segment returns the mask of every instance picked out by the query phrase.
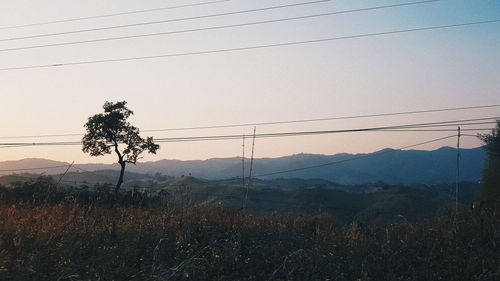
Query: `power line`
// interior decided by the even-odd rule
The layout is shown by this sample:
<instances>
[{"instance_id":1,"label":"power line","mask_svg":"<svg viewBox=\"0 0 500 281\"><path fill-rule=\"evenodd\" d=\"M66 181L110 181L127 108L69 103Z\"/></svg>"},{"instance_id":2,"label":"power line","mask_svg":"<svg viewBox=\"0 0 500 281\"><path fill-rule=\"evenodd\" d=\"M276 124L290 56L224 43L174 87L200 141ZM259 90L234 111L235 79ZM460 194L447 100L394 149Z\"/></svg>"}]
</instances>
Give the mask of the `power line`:
<instances>
[{"instance_id":1,"label":"power line","mask_svg":"<svg viewBox=\"0 0 500 281\"><path fill-rule=\"evenodd\" d=\"M369 129L342 130L322 131L298 132L281 133L261 134L256 135L256 138L264 138L287 137L291 137L311 135L319 135L339 133L370 132L404 132L407 130L393 130L373 128L374 129ZM173 138L155 139L155 142L162 143L187 142L200 141L226 140L230 140L241 139L241 136L235 135L226 135L224 136L214 136L200 137L178 138ZM439 132L449 132L449 130L439 130ZM457 126L454 124L452 125L446 125L449 126ZM438 132L438 130L434 130L434 132ZM419 131L423 131L423 130L417 130ZM416 130L412 130L413 131L418 131Z\"/></svg>"},{"instance_id":2,"label":"power line","mask_svg":"<svg viewBox=\"0 0 500 281\"><path fill-rule=\"evenodd\" d=\"M439 112L454 111L474 109L480 109L489 108L500 107L500 104L496 104L494 105L484 105L464 107L446 108L426 110L410 111L402 112L384 113L363 115L347 116L333 117L310 119L279 121L265 122L253 123L231 124L226 125L204 126L191 127L177 128L157 129L149 130L142 130L142 132L150 132L171 131L205 129L227 128L236 127L258 126L269 125L289 124L298 123L303 123L325 121L341 120L354 119L366 118L379 117L390 116L405 115L427 113L434 113Z\"/></svg>"},{"instance_id":3,"label":"power line","mask_svg":"<svg viewBox=\"0 0 500 281\"><path fill-rule=\"evenodd\" d=\"M331 0L316 0L314 1L304 2L298 3L275 6L253 9L243 10L230 12L211 14L196 16L156 21L145 22L130 24L102 27L61 32L40 34L25 36L0 39L0 42L19 40L36 38L54 36L71 34L89 32L106 30L124 28L157 24L174 22L210 18L224 16L247 13L270 10L307 5L326 2L333 1Z\"/></svg>"},{"instance_id":4,"label":"power line","mask_svg":"<svg viewBox=\"0 0 500 281\"><path fill-rule=\"evenodd\" d=\"M444 121L421 123L417 123L400 125L382 126L378 127L362 128L351 129L333 130L308 131L296 132L284 132L276 133L256 134L256 137L282 136L291 135L323 134L326 133L349 133L354 132L375 131L391 129L418 128L424 127L449 126L466 125L471 124L475 125L480 124L491 124L496 123L492 121L490 122L479 122L469 123L475 121L494 120L500 117L489 117L485 118L466 119L458 120ZM192 139L215 138L224 138L228 137L241 138L241 135L222 135L218 136L201 136L189 137L167 138L155 138L155 141L164 140L175 140Z\"/></svg>"},{"instance_id":5,"label":"power line","mask_svg":"<svg viewBox=\"0 0 500 281\"><path fill-rule=\"evenodd\" d=\"M239 137L235 135L227 135L225 136L205 136L199 137L177 138L166 138L161 140L160 142L180 142L201 141L222 140L226 140L241 139L241 136ZM71 146L75 145L79 145L82 143L80 142L63 143L55 142L50 143L0 143L0 149L33 146L63 145L67 145ZM418 128L422 128L418 126L417 129L387 129L370 130L370 131L383 132L453 132L457 130L453 129L418 129ZM472 131L476 132L483 131L491 131L493 128L467 128L460 131ZM454 124L447 124L443 125L436 125L433 127L448 126L457 126ZM479 124L493 124L496 122L482 122ZM267 137L279 137L279 135L274 136L264 136ZM470 124L462 124L462 126L472 125ZM421 126L423 128L427 128L429 126ZM308 135L307 133L302 135Z\"/></svg>"},{"instance_id":6,"label":"power line","mask_svg":"<svg viewBox=\"0 0 500 281\"><path fill-rule=\"evenodd\" d=\"M64 168L68 168L66 172L66 174L68 170L72 168L85 172L93 174L105 180L105 181L109 181L110 180L107 176L99 174L98 173L94 171L90 171L76 166L77 165L73 165L74 161L73 163L67 165L55 166L50 166L31 168L11 169L4 170L0 170L0 172L10 172L27 171L40 170L49 169ZM22 178L33 179L33 177L29 177L18 175L14 175ZM7 174L0 174L0 176L7 176ZM65 182L69 182L67 181L62 181ZM73 181L68 181L71 182L75 182Z\"/></svg>"},{"instance_id":7,"label":"power line","mask_svg":"<svg viewBox=\"0 0 500 281\"><path fill-rule=\"evenodd\" d=\"M442 122L445 124L440 124L436 123L435 125L430 124L428 125L407 126L407 128L419 128L438 127L443 127L456 126L463 125L461 126L480 125L484 125L495 124L495 121L488 121L486 122L477 122L459 123L454 123Z\"/></svg>"},{"instance_id":8,"label":"power line","mask_svg":"<svg viewBox=\"0 0 500 281\"><path fill-rule=\"evenodd\" d=\"M81 142L77 142L73 141L74 142L48 142L40 143L32 142L28 142L20 143L22 142L16 143L0 143L0 146L11 146L9 147L16 146L42 146L53 145L55 144L61 146L68 146L79 144L81 144Z\"/></svg>"},{"instance_id":9,"label":"power line","mask_svg":"<svg viewBox=\"0 0 500 281\"><path fill-rule=\"evenodd\" d=\"M465 126L473 124L492 124L497 122L479 122L469 123L474 121L495 120L499 117L489 117L487 118L481 118L457 120L420 123L375 127L350 129L332 130L305 131L293 132L262 133L254 136L258 138L283 137L294 136L315 135L341 133L367 132L372 131L386 131L390 129L409 129L428 128L446 126L456 126L458 125ZM221 140L241 139L242 135L226 135L204 136L172 137L174 138L155 138L154 141L159 143L172 142L200 141ZM26 143L18 142L13 142L11 143L0 143L0 146L38 146L81 145L81 142L47 142L43 143L25 142Z\"/></svg>"},{"instance_id":10,"label":"power line","mask_svg":"<svg viewBox=\"0 0 500 281\"><path fill-rule=\"evenodd\" d=\"M199 6L219 3L231 1L233 0L216 0L218 1L213 1L196 3L173 6L163 7L149 9L124 12L115 13L84 17L67 19L58 20L41 22L10 26L0 27L0 30L7 29L13 29L18 28L35 26L52 24L84 20L101 18L117 16L133 14L150 12L164 10L175 9L187 7Z\"/></svg>"},{"instance_id":11,"label":"power line","mask_svg":"<svg viewBox=\"0 0 500 281\"><path fill-rule=\"evenodd\" d=\"M256 135L256 138L290 137L295 136L318 135L341 133L368 132L389 132L424 131L426 130L403 130L397 128L425 128L432 127L466 125L468 124L449 123L451 124L430 125L416 126L402 126L384 127L368 128L358 129L336 130L314 131L277 133L259 134ZM241 135L221 135L219 136L209 136L193 137L169 138L155 139L155 142L161 143L180 142L204 141L221 140L228 140L241 139ZM432 130L435 132L448 132L451 130ZM480 124L493 124L496 122L483 122ZM393 128L392 130L389 128Z\"/></svg>"},{"instance_id":12,"label":"power line","mask_svg":"<svg viewBox=\"0 0 500 281\"><path fill-rule=\"evenodd\" d=\"M462 137L465 137L463 136L468 137L477 137L475 138L479 137L477 135L465 134L461 134ZM463 131L463 129L460 130ZM490 130L492 130L491 128Z\"/></svg>"},{"instance_id":13,"label":"power line","mask_svg":"<svg viewBox=\"0 0 500 281\"><path fill-rule=\"evenodd\" d=\"M70 164L69 164L68 168L66 170L60 177L55 186L56 190L59 185L61 181L68 172L74 163L74 161Z\"/></svg>"},{"instance_id":14,"label":"power line","mask_svg":"<svg viewBox=\"0 0 500 281\"><path fill-rule=\"evenodd\" d=\"M351 158L327 163L297 168L285 170L262 174L254 175L255 178L281 174L294 172L311 169L334 165L370 157L376 155L384 154L399 151L406 149L447 139L452 138L458 136L457 134L439 138L406 146L391 150L386 150ZM18 171L35 170L66 167L69 165L64 165L62 166L55 166L32 168L27 169L5 170L0 170L0 172ZM212 181L213 182L219 182L231 180L232 179L226 179L222 180ZM96 173L89 171L75 167L80 170L92 173ZM476 137L473 135L461 135L463 136ZM0 174L2 176L7 176L4 174ZM72 183L75 181L67 181ZM86 181L81 183L87 183Z\"/></svg>"},{"instance_id":15,"label":"power line","mask_svg":"<svg viewBox=\"0 0 500 281\"><path fill-rule=\"evenodd\" d=\"M97 172L88 170L82 168L77 166L72 166L76 169L87 173L90 173L107 181L109 181L110 180L108 176L99 174Z\"/></svg>"},{"instance_id":16,"label":"power line","mask_svg":"<svg viewBox=\"0 0 500 281\"><path fill-rule=\"evenodd\" d=\"M27 145L8 145L4 146L0 146L0 149L7 148L13 148L20 147L24 147Z\"/></svg>"},{"instance_id":17,"label":"power line","mask_svg":"<svg viewBox=\"0 0 500 281\"><path fill-rule=\"evenodd\" d=\"M448 136L434 139L427 141L401 147L396 149L380 151L375 153L363 155L347 159L336 161L315 165L285 170L262 174L254 175L255 178L287 173L322 167L339 164L360 159L367 158L376 155L384 154L398 151L439 141L458 136L456 134ZM32 168L22 169L0 170L0 172L22 171L47 169L67 167L69 165L64 165L60 166L53 166ZM77 167L74 167L80 170L92 173L96 173L94 172L88 171ZM472 135L462 134L462 136L475 137L477 136ZM219 181L227 181L228 179L218 180Z\"/></svg>"},{"instance_id":18,"label":"power line","mask_svg":"<svg viewBox=\"0 0 500 281\"><path fill-rule=\"evenodd\" d=\"M92 64L116 62L131 61L153 59L177 57L220 53L242 51L246 50L261 49L288 46L308 44L350 39L396 34L441 29L494 23L500 22L500 19L493 19L495 20L479 21L455 24L426 27L409 29L405 29L381 32L360 34L355 35L327 38L302 41L296 41L280 43L231 48L202 51L178 53L145 56L122 58L95 60L82 61L72 62L24 66L16 67L0 68L0 71L7 71L44 68L67 66L84 65Z\"/></svg>"},{"instance_id":19,"label":"power line","mask_svg":"<svg viewBox=\"0 0 500 281\"><path fill-rule=\"evenodd\" d=\"M55 137L59 137L78 136L83 136L83 134L74 133L71 133L67 134L57 134L39 135L34 135L26 136L28 135L22 136L1 136L0 139L11 139L30 138L38 138Z\"/></svg>"},{"instance_id":20,"label":"power line","mask_svg":"<svg viewBox=\"0 0 500 281\"><path fill-rule=\"evenodd\" d=\"M4 52L11 51L31 49L60 46L92 43L127 39L148 37L152 36L169 35L183 33L205 31L239 27L264 24L296 20L320 17L341 14L365 11L390 8L413 5L431 3L431 2L442 1L440 0L430 0L426 1L421 1L397 4L372 7L366 8L347 10L325 13L294 17L253 22L218 26L199 28L165 32L151 33L134 35L114 37L86 40L57 43L37 45L2 49L0 49L0 52Z\"/></svg>"},{"instance_id":21,"label":"power line","mask_svg":"<svg viewBox=\"0 0 500 281\"><path fill-rule=\"evenodd\" d=\"M17 178L21 178L30 180L34 180L41 175L35 174L30 174L26 173L24 176L19 174L0 174L0 177L9 176ZM65 180L61 180L60 182L72 183L79 184L95 184L106 183L110 180L103 176L100 178L106 178L106 180L104 181L85 181ZM52 168L50 167L39 167L34 169L38 170ZM92 173L98 176L102 176L92 171L88 171L86 172ZM83 169L76 168L78 169L83 171ZM75 168L73 166L69 168ZM25 176L27 175L33 175L31 176ZM64 167L68 166L67 164L66 166L62 166ZM16 170L14 171L18 171L20 170ZM10 170L13 171L15 170Z\"/></svg>"},{"instance_id":22,"label":"power line","mask_svg":"<svg viewBox=\"0 0 500 281\"><path fill-rule=\"evenodd\" d=\"M386 130L380 130L382 131L386 131L405 132L453 132L457 130L451 129L388 129ZM471 129L461 129L461 131L491 131L491 128L473 128Z\"/></svg>"},{"instance_id":23,"label":"power line","mask_svg":"<svg viewBox=\"0 0 500 281\"><path fill-rule=\"evenodd\" d=\"M376 152L378 153L367 154L360 156L342 160L316 165L309 166L292 169L263 174L256 175L253 177L262 177L274 175L294 172L299 171L327 166L334 165L351 161L370 157L374 155L379 155L406 149L418 146L435 142L455 137L458 135L451 135L449 136L443 137L423 142L411 145L406 146L393 150L387 150Z\"/></svg>"},{"instance_id":24,"label":"power line","mask_svg":"<svg viewBox=\"0 0 500 281\"><path fill-rule=\"evenodd\" d=\"M403 125L382 127L362 128L354 129L332 130L311 131L293 132L283 132L275 133L257 134L256 137L259 138L284 137L294 136L317 135L340 133L347 133L376 131L383 132L395 132L399 131L404 132L403 128L423 128L448 126L455 126L459 125L466 126L470 124L464 123L452 123L442 124L445 122L436 122L432 123L426 123L407 125ZM183 137L161 138L155 138L154 141L160 143L204 141L221 140L228 140L241 139L241 135L218 135L214 136L195 136ZM27 143L0 143L0 148L20 147L27 146L66 146L81 145L81 142L56 142L34 143L31 142ZM496 122L478 122L476 123L469 123L472 124L493 124ZM441 131L442 132L446 132L450 130L432 130L435 132Z\"/></svg>"},{"instance_id":25,"label":"power line","mask_svg":"<svg viewBox=\"0 0 500 281\"><path fill-rule=\"evenodd\" d=\"M500 107L500 104L495 104L493 105L482 105L465 107L443 108L439 109L423 110L400 112L384 113L363 115L345 116L330 117L324 118L308 119L296 120L278 121L254 123L246 123L232 124L208 126L185 127L179 128L154 129L148 130L141 130L141 132L150 132L173 131L209 129L241 127L253 126L276 125L283 124L304 123L313 122L328 121L354 119L367 118L390 116L405 115L442 112L478 109L493 108ZM37 135L13 136L0 136L0 139L10 139L33 138L58 137L79 136L83 136L83 134L72 133L68 134L59 134Z\"/></svg>"},{"instance_id":26,"label":"power line","mask_svg":"<svg viewBox=\"0 0 500 281\"><path fill-rule=\"evenodd\" d=\"M44 167L30 168L14 169L10 169L0 170L0 172L8 172L25 171L37 170L50 169L63 168L68 167L68 163L67 165L51 166Z\"/></svg>"}]
</instances>

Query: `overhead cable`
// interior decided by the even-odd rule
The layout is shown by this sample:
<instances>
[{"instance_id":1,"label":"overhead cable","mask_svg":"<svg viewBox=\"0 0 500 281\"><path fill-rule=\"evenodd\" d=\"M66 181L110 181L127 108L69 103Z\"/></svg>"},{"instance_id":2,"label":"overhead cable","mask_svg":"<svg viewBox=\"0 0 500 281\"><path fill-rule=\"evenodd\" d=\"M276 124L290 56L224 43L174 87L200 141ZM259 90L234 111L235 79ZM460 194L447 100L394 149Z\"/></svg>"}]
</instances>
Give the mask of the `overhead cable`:
<instances>
[{"instance_id":1,"label":"overhead cable","mask_svg":"<svg viewBox=\"0 0 500 281\"><path fill-rule=\"evenodd\" d=\"M150 132L173 131L209 129L256 126L275 125L288 124L327 121L355 119L403 115L409 115L427 113L431 113L466 110L493 108L500 107L500 104L495 104L491 105L483 105L463 107L443 108L437 109L423 110L387 113L369 114L365 115L343 116L309 119L278 121L249 123L229 124L221 125L203 126L189 127L173 128L159 129L141 130L141 132ZM73 133L68 134L57 134L35 135L13 136L0 136L0 139L10 139L33 138L59 137L78 136L83 136L83 134Z\"/></svg>"},{"instance_id":2,"label":"overhead cable","mask_svg":"<svg viewBox=\"0 0 500 281\"><path fill-rule=\"evenodd\" d=\"M335 165L343 163L357 160L371 157L375 155L379 156L378 155L390 153L407 149L423 145L440 141L459 136L455 134L418 143L397 148L397 149L384 150L369 154L366 154L350 158L337 161L329 162L321 164L307 166L284 170L268 173L253 175L254 178L265 177L281 174L289 173L306 170L318 168ZM21 171L30 170L38 170L56 168L68 167L68 165L61 166L57 166L41 167L25 169L0 170L0 172ZM227 181L233 179L226 179L222 180L211 181L213 182L220 182ZM474 136L472 135L464 135L467 136Z\"/></svg>"},{"instance_id":3,"label":"overhead cable","mask_svg":"<svg viewBox=\"0 0 500 281\"><path fill-rule=\"evenodd\" d=\"M156 59L189 56L233 52L257 49L263 49L288 46L309 44L333 41L359 38L398 34L420 31L434 30L476 25L496 23L500 22L500 19L495 19L493 20L479 21L463 23L444 25L407 29L403 29L390 31L370 33L336 37L299 41L295 41L279 43L259 45L240 47L188 52L166 54L119 58L92 60L67 62L48 64L33 65L12 67L0 68L0 71L9 71L29 69L49 68L53 67L70 66L95 64L117 62L131 61Z\"/></svg>"},{"instance_id":4,"label":"overhead cable","mask_svg":"<svg viewBox=\"0 0 500 281\"><path fill-rule=\"evenodd\" d=\"M296 168L268 173L255 175L252 177L264 177L273 175L289 173L294 172L311 169L334 165L343 163L360 159L367 158L372 157L370 156L385 154L406 149L443 140L455 137L458 135L451 135L449 136L443 137L411 145L406 146L393 150L384 150L370 154L367 154L355 157L342 160L336 161L315 165Z\"/></svg>"},{"instance_id":5,"label":"overhead cable","mask_svg":"<svg viewBox=\"0 0 500 281\"><path fill-rule=\"evenodd\" d=\"M243 10L230 12L211 14L196 16L156 21L145 22L130 24L110 26L94 28L51 33L39 34L24 36L8 38L0 39L0 42L20 40L63 35L98 31L116 29L132 27L166 23L183 21L209 18L225 16L239 14L256 12L261 11L279 9L307 5L315 4L319 3L333 1L331 0L317 0L313 1L297 3L253 9Z\"/></svg>"},{"instance_id":6,"label":"overhead cable","mask_svg":"<svg viewBox=\"0 0 500 281\"><path fill-rule=\"evenodd\" d=\"M0 170L0 172L8 172L25 171L35 170L50 169L63 168L67 168L69 164L66 165L52 166L41 167L31 168L12 169L6 169Z\"/></svg>"},{"instance_id":7,"label":"overhead cable","mask_svg":"<svg viewBox=\"0 0 500 281\"><path fill-rule=\"evenodd\" d=\"M225 125L203 126L192 127L172 128L162 129L142 130L142 132L149 132L172 131L186 130L207 129L225 128L238 127L261 126L268 125L279 125L283 124L304 123L326 121L342 120L355 119L367 118L380 117L391 116L404 115L409 115L427 113L431 113L453 111L469 110L474 109L478 109L493 108L500 107L500 104L496 104L492 105L485 105L462 107L446 108L426 110L409 111L401 112L383 113L362 115L346 116L342 116L310 119L294 120L281 121L263 122L251 123L229 124Z\"/></svg>"},{"instance_id":8,"label":"overhead cable","mask_svg":"<svg viewBox=\"0 0 500 281\"><path fill-rule=\"evenodd\" d=\"M423 125L419 126L413 125L399 126L381 127L367 128L355 129L333 130L312 131L292 132L287 132L260 134L255 135L256 138L263 138L286 137L297 136L316 135L333 134L344 133L367 132L395 132L399 131L404 132L403 128L423 128L448 126L459 126L457 125L465 126L469 124L457 123L451 123L449 124ZM197 141L220 140L240 139L243 137L240 135L221 135L219 136L182 137L176 138L154 138L155 142L161 143L162 142L174 142ZM479 124L495 124L495 122L482 122ZM440 130L442 132L446 132L450 130ZM472 124L478 124L477 122Z\"/></svg>"},{"instance_id":9,"label":"overhead cable","mask_svg":"<svg viewBox=\"0 0 500 281\"><path fill-rule=\"evenodd\" d=\"M218 0L216 1L212 1L196 3L180 5L155 8L140 10L107 14L75 18L66 19L50 21L41 22L18 25L0 27L0 30L7 29L11 29L36 26L60 23L93 19L109 17L125 15L133 14L150 12L164 10L176 9L188 7L199 6L219 3L231 1L233 0Z\"/></svg>"},{"instance_id":10,"label":"overhead cable","mask_svg":"<svg viewBox=\"0 0 500 281\"><path fill-rule=\"evenodd\" d=\"M469 124L493 124L493 121L487 122L482 122L466 123L468 122L486 120L495 120L499 117L489 117L487 118L481 118L457 120L433 122L399 125L375 127L350 129L332 130L305 131L293 132L262 133L254 136L258 138L285 137L292 136L317 135L327 134L350 133L359 132L382 131L390 129L407 129L428 128L446 126L458 126L456 125L466 126ZM204 136L173 137L169 138L153 138L156 143L170 142L202 141L219 140L242 139L241 133L236 135L226 135ZM38 143L34 142L12 142L10 143L0 143L0 147L3 146L7 147L16 146L56 146L77 145L81 145L81 142L42 142Z\"/></svg>"},{"instance_id":11,"label":"overhead cable","mask_svg":"<svg viewBox=\"0 0 500 281\"><path fill-rule=\"evenodd\" d=\"M333 15L357 12L381 9L391 8L412 5L422 4L439 1L441 0L431 0L427 1L422 1L388 5L365 8L348 10L302 16L277 19L252 22L236 24L190 29L180 30L175 31L161 32L142 34L123 36L94 39L46 44L0 49L0 52L14 51L21 50L51 47L71 45L83 44L118 40L156 36L170 35L175 34L223 29L239 27L256 25L274 23L295 20L314 18Z\"/></svg>"}]
</instances>

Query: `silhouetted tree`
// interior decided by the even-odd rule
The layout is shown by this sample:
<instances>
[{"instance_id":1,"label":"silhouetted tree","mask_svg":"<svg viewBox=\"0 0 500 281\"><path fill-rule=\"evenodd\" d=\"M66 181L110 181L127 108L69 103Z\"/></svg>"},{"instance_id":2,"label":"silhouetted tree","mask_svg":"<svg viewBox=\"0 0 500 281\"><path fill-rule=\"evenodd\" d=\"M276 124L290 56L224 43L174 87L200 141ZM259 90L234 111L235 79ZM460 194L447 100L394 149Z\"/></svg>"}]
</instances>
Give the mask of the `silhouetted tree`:
<instances>
[{"instance_id":1,"label":"silhouetted tree","mask_svg":"<svg viewBox=\"0 0 500 281\"><path fill-rule=\"evenodd\" d=\"M496 128L492 130L492 134L478 135L485 145L484 147L487 151L488 157L483 173L483 187L480 196L481 201L500 203L500 118L497 122Z\"/></svg>"},{"instance_id":2,"label":"silhouetted tree","mask_svg":"<svg viewBox=\"0 0 500 281\"><path fill-rule=\"evenodd\" d=\"M155 144L152 137L148 137L144 140L139 134L139 129L131 125L127 120L134 112L126 107L126 101L116 102L117 103L107 102L103 105L104 113L97 114L88 118L88 122L84 125L86 132L82 140L83 146L83 151L93 156L101 156L105 154L109 154L113 151L117 154L119 163L121 167L120 175L115 188L115 195L117 194L122 184L126 163L136 164L139 157L144 151L155 154L160 145Z\"/></svg>"}]
</instances>

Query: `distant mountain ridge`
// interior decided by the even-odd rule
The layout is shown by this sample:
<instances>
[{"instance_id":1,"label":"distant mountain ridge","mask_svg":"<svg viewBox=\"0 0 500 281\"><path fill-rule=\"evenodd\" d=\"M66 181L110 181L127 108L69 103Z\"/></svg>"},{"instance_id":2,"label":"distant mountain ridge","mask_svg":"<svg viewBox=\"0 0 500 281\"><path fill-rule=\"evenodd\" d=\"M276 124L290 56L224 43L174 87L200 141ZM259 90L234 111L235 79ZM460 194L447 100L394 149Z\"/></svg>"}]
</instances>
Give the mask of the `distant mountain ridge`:
<instances>
[{"instance_id":1,"label":"distant mountain ridge","mask_svg":"<svg viewBox=\"0 0 500 281\"><path fill-rule=\"evenodd\" d=\"M455 148L443 147L434 151L412 150L400 150L386 149L372 153L364 154L350 154L344 153L332 155L308 154L299 154L275 158L260 158L254 159L253 168L253 175L265 174L336 162L340 163L309 169L263 177L268 179L275 178L289 178L322 179L345 185L371 183L380 181L390 184L435 184L448 183L454 181L456 176L456 162L457 152ZM184 175L191 175L198 178L211 179L221 179L235 177L241 177L241 156L231 158L216 158L205 160L193 160L189 161L173 160L163 160L140 163L136 166L130 164L126 170L135 173L152 174L160 173L165 175L178 177ZM480 181L486 155L483 148L460 149L460 179L464 181ZM8 170L69 165L69 163L42 159L22 159L24 160L0 162L0 174L9 174L13 172L3 171ZM116 170L120 167L116 164L77 164L80 168L92 171L108 169ZM35 170L29 172L53 174L59 174L65 171L66 167Z\"/></svg>"}]
</instances>

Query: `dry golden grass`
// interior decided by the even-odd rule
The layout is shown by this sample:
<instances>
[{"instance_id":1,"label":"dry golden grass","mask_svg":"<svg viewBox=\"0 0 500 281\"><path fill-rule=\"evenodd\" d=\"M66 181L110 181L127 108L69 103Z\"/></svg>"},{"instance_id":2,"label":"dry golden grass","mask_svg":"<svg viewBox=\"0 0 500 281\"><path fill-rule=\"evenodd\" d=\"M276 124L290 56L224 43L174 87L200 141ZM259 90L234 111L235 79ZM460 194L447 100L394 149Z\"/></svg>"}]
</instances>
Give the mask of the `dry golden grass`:
<instances>
[{"instance_id":1,"label":"dry golden grass","mask_svg":"<svg viewBox=\"0 0 500 281\"><path fill-rule=\"evenodd\" d=\"M201 207L184 210L125 207L110 208L61 204L42 206L0 205L0 280L235 280L500 280L500 216L486 211L454 217L441 217L417 224L410 224L404 221L390 225L374 226L355 223L339 227L330 216L302 217L256 216L236 210L216 207Z\"/></svg>"}]
</instances>

